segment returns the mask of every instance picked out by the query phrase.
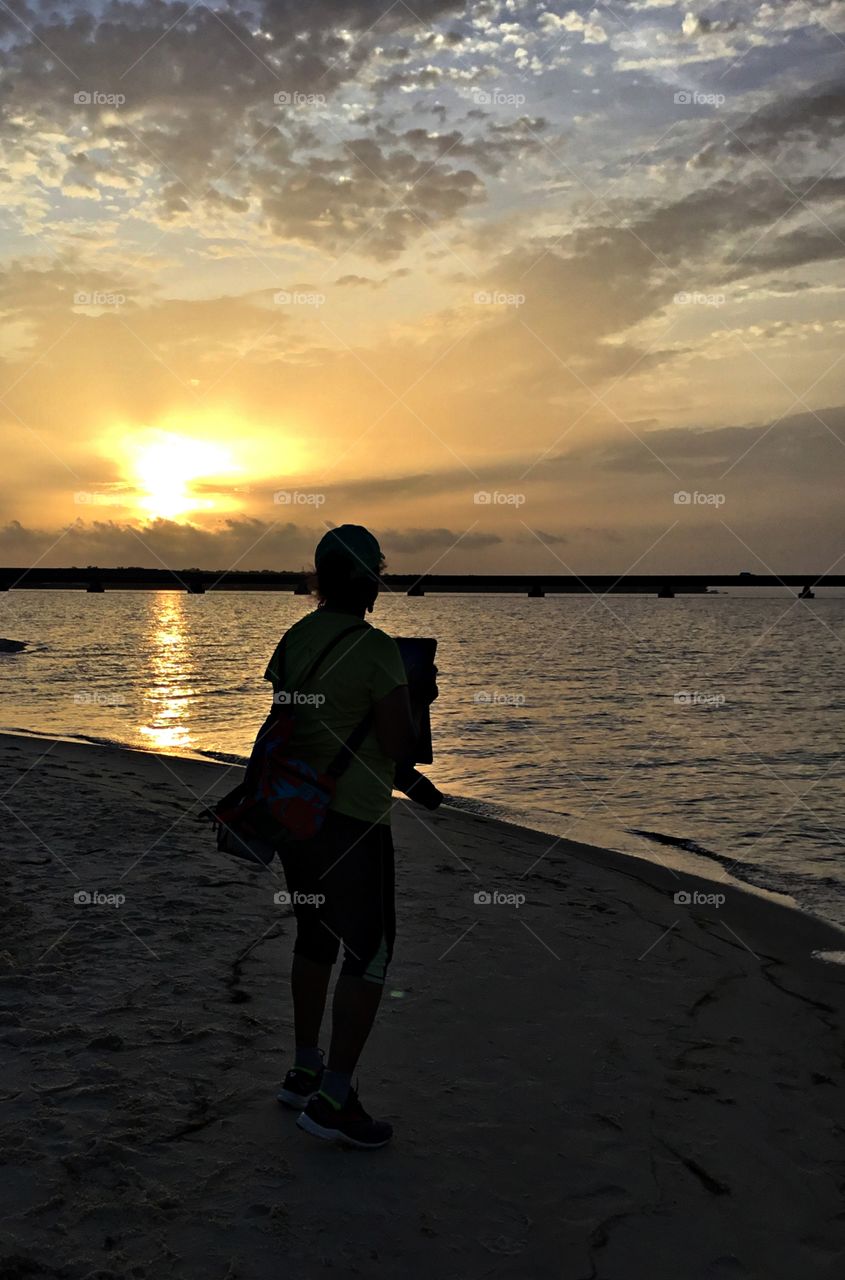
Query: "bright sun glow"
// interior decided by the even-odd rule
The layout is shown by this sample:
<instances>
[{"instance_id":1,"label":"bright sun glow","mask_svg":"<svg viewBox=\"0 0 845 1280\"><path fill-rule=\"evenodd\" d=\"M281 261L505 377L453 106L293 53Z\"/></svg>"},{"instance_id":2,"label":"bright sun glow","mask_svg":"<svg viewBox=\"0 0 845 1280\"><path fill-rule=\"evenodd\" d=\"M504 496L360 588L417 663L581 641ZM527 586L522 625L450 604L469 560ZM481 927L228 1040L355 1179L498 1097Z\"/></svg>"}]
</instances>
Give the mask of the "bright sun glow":
<instances>
[{"instance_id":1,"label":"bright sun glow","mask_svg":"<svg viewBox=\"0 0 845 1280\"><path fill-rule=\"evenodd\" d=\"M134 480L140 494L137 504L139 508L153 518L176 519L192 511L216 509L214 498L199 496L192 488L192 481L232 472L235 468L230 451L225 447L205 441L166 432L158 432L154 440L132 448Z\"/></svg>"}]
</instances>

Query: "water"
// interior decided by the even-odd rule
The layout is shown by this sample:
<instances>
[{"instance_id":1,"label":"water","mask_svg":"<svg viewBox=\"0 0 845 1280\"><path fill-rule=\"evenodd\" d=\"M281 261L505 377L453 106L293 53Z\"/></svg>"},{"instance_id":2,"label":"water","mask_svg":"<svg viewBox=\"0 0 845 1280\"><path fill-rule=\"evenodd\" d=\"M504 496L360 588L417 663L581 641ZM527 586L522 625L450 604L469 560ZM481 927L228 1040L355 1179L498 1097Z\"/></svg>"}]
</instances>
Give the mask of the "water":
<instances>
[{"instance_id":1,"label":"water","mask_svg":"<svg viewBox=\"0 0 845 1280\"><path fill-rule=\"evenodd\" d=\"M845 597L831 593L801 604L785 593L767 596L726 594L661 601L643 597L428 597L383 596L372 619L393 634L437 636L441 696L433 711L436 760L429 773L442 789L484 809L509 815L557 833L634 852L689 851L750 884L789 894L808 910L845 924L845 765L841 759L844 687ZM281 632L312 606L307 598L271 593L105 593L16 591L0 598L0 633L31 645L20 655L0 655L2 728L110 741L171 753L244 757L268 704L263 668Z\"/></svg>"}]
</instances>

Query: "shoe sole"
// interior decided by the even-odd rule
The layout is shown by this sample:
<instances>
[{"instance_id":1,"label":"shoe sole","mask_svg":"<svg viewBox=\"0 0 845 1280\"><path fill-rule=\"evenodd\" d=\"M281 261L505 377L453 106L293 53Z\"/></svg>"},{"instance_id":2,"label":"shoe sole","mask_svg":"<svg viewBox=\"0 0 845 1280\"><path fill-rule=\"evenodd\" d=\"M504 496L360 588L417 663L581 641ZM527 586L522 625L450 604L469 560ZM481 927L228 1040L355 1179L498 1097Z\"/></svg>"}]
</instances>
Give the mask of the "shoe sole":
<instances>
[{"instance_id":1,"label":"shoe sole","mask_svg":"<svg viewBox=\"0 0 845 1280\"><path fill-rule=\"evenodd\" d=\"M378 1142L367 1143L355 1140L338 1129L332 1129L319 1125L303 1111L297 1119L297 1126L314 1136L325 1141L335 1141L357 1149L372 1150L382 1148L389 1143L390 1137Z\"/></svg>"},{"instance_id":2,"label":"shoe sole","mask_svg":"<svg viewBox=\"0 0 845 1280\"><path fill-rule=\"evenodd\" d=\"M276 1096L279 1103L291 1109L302 1111L308 1104L313 1096L316 1096L316 1092L308 1095L302 1095L282 1089Z\"/></svg>"}]
</instances>

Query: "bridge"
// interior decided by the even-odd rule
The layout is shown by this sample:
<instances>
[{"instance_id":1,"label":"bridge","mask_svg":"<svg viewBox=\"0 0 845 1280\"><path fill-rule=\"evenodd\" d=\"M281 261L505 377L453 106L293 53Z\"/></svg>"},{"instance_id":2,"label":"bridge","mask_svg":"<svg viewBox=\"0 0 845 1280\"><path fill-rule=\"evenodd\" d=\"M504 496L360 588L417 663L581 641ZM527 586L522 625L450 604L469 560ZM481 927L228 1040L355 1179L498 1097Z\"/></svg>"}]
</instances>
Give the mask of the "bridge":
<instances>
[{"instance_id":1,"label":"bridge","mask_svg":"<svg viewBox=\"0 0 845 1280\"><path fill-rule=\"evenodd\" d=\"M559 594L641 594L666 597L685 594L698 595L724 588L790 588L808 598L818 588L845 587L845 574L818 574L810 572L792 574L715 573L694 575L668 572L663 574L583 575L516 574L510 575L385 574L384 590L415 596L430 594L518 594L536 597ZM308 593L308 576L306 571L163 569L134 567L102 568L97 566L58 568L0 568L0 590L83 590L97 594L112 590L171 590L199 594L211 591L286 591L302 594Z\"/></svg>"}]
</instances>

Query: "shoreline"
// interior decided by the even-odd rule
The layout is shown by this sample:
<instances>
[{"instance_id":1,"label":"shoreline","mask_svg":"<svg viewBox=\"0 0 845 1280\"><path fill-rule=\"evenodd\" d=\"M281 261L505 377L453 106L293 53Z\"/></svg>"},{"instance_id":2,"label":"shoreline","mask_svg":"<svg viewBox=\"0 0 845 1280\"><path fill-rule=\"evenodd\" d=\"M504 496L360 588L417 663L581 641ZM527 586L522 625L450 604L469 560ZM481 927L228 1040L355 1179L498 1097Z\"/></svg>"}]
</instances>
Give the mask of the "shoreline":
<instances>
[{"instance_id":1,"label":"shoreline","mask_svg":"<svg viewBox=\"0 0 845 1280\"><path fill-rule=\"evenodd\" d=\"M234 767L141 751L0 734L6 791L0 907L0 1039L5 1057L0 1143L7 1155L0 1201L0 1272L14 1280L156 1275L161 1280L270 1280L282 1251L289 1280L378 1272L383 1280L426 1280L431 1274L560 1280L562 1258L568 1278L722 1280L835 1280L841 1259L840 1142L829 1120L842 1097L839 1037L845 1003L845 971L812 955L842 946L840 930L730 885L716 906L710 880L450 808L432 813L396 802L398 939L379 1017L359 1068L364 1105L394 1123L397 1137L382 1153L347 1153L305 1136L274 1097L294 1050L287 976L295 927L277 867L254 871L215 851L209 826L193 818L236 779ZM706 900L675 905L677 886Z\"/></svg>"},{"instance_id":2,"label":"shoreline","mask_svg":"<svg viewBox=\"0 0 845 1280\"><path fill-rule=\"evenodd\" d=\"M700 852L690 849L674 838L601 824L601 833L597 834L598 823L572 815L571 828L587 825L587 836L582 838L560 831L565 819L553 813L539 810L515 810L505 805L473 797L447 794L441 810L470 815L500 826L554 840L623 870L628 863L642 864L644 868L661 868L671 876L692 881L701 889L702 884L714 886L719 892L726 886L755 898L794 912L800 917L818 922L831 931L830 943L839 938L840 947L829 946L831 962L845 964L845 925L807 909L792 895L744 880L724 868L729 859L712 851ZM245 767L247 757L197 749L187 754L157 751L152 748L84 735L62 736L23 730L0 730L0 740L49 741L76 746L164 759L178 764L204 764L225 769ZM394 804L412 805L399 792L394 792ZM616 846L598 842L602 837L613 839Z\"/></svg>"}]
</instances>

